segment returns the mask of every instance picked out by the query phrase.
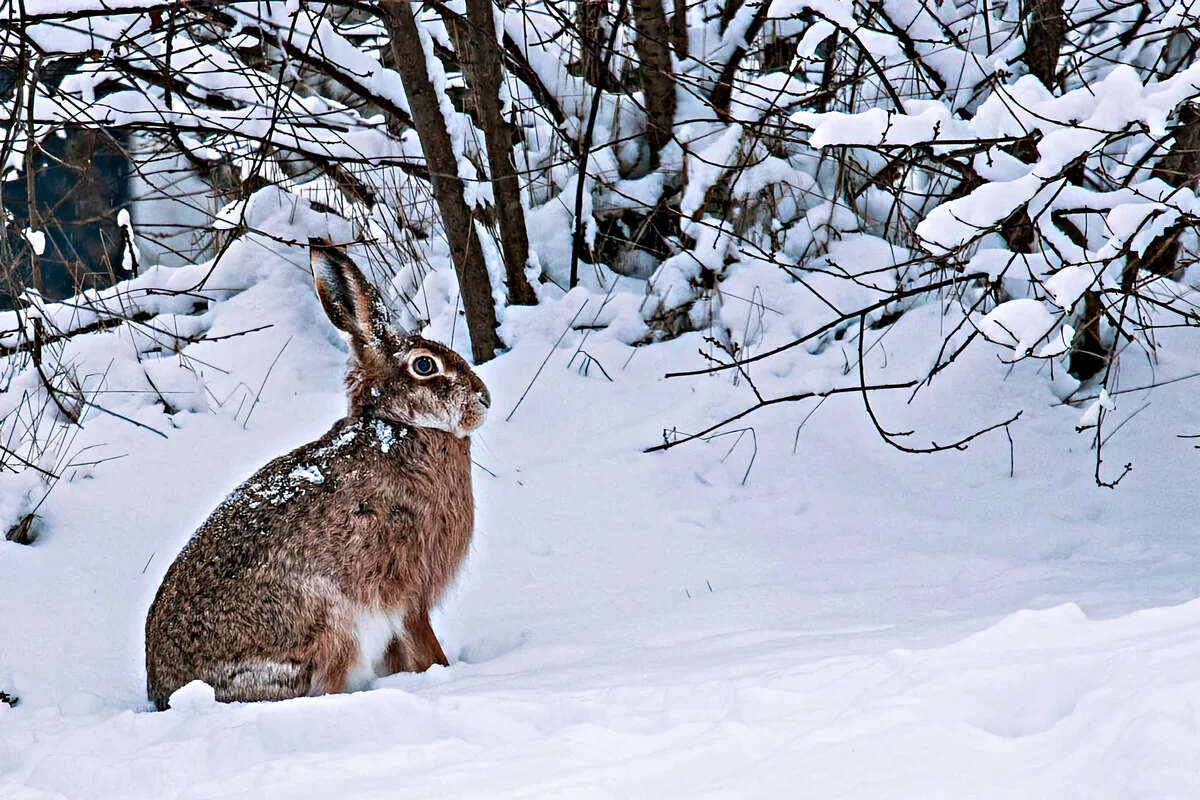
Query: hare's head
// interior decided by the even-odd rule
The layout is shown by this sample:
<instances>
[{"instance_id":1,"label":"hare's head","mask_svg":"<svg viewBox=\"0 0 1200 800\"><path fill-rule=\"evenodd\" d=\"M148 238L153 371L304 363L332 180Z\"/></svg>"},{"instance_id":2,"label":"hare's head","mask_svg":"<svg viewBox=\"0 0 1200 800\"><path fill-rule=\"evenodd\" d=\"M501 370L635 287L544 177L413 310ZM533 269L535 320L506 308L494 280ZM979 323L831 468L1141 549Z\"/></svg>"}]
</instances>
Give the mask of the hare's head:
<instances>
[{"instance_id":1,"label":"hare's head","mask_svg":"<svg viewBox=\"0 0 1200 800\"><path fill-rule=\"evenodd\" d=\"M491 399L485 384L459 355L449 348L416 335L399 333L389 325L389 314L377 292L345 252L317 239L310 239L311 262L317 294L331 322L349 335L353 359L347 377L351 416L375 416L408 425L445 430L460 438L468 435L483 424Z\"/></svg>"}]
</instances>

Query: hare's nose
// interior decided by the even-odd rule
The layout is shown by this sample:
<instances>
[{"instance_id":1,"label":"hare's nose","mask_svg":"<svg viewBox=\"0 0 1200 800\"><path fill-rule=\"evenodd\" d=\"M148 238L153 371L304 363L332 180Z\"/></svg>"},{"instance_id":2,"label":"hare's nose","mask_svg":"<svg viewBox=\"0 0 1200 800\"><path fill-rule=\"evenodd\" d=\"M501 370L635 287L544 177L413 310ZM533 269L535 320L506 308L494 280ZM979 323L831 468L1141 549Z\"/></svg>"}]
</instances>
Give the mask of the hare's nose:
<instances>
[{"instance_id":1,"label":"hare's nose","mask_svg":"<svg viewBox=\"0 0 1200 800\"><path fill-rule=\"evenodd\" d=\"M485 388L476 393L478 400L485 409L490 408L491 400L489 391Z\"/></svg>"}]
</instances>

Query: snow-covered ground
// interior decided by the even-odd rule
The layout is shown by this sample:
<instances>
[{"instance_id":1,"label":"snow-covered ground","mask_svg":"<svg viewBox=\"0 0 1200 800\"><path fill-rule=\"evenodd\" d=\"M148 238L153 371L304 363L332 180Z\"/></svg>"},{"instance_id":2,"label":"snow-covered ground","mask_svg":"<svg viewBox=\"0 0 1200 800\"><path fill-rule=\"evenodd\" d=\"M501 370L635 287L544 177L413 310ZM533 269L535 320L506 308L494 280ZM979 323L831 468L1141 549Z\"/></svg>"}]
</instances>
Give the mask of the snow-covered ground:
<instances>
[{"instance_id":1,"label":"snow-covered ground","mask_svg":"<svg viewBox=\"0 0 1200 800\"><path fill-rule=\"evenodd\" d=\"M1194 797L1200 776L1200 550L1192 488L1199 452L1176 434L1200 432L1193 385L1186 381L1119 396L1107 430L1133 416L1105 446L1105 474L1135 467L1115 491L1095 487L1090 433L1075 433L1081 409L1061 406L1033 363L1009 371L992 345L975 346L907 406L908 392L875 395L881 423L920 444L951 439L1025 410L1008 437L1000 429L959 452L906 457L880 440L855 393L831 397L799 428L817 401L775 405L741 421L755 430L646 455L667 429L693 432L751 404L750 388L721 377L663 379L666 371L705 367L700 334L634 350L613 331L589 333L584 349L597 362L581 375L578 331L554 344L587 296L582 290L507 320L512 350L479 370L494 395L493 417L475 438L478 530L470 565L435 621L452 666L382 679L372 691L263 705L189 705L158 714L146 711L140 627L158 581L189 535L229 490L271 457L321 434L342 412L343 346L309 290L302 249L283 254L233 251L256 277L211 310L204 323L212 337L271 323L271 329L184 349L208 388L211 413L165 414L149 395L110 395L103 405L167 433L166 439L105 414L91 414L73 448L100 445L82 460L124 455L60 482L42 508L42 536L31 548L0 542L0 689L21 696L17 708L0 705L0 798L534 797L1143 798ZM855 382L853 332L816 353L797 348L751 373L765 394ZM905 380L929 368L928 334L942 323L936 303L907 312L867 354L870 379ZM1126 356L1125 387L1191 374L1200 364L1182 332L1165 331L1156 365ZM117 351L123 327L78 344L81 358ZM768 312L759 349L791 339L797 331ZM7 476L0 497L11 513L31 484ZM787 312L808 295L779 283L767 295ZM549 353L550 358L514 414L505 421ZM745 281L782 281L766 268Z\"/></svg>"}]
</instances>

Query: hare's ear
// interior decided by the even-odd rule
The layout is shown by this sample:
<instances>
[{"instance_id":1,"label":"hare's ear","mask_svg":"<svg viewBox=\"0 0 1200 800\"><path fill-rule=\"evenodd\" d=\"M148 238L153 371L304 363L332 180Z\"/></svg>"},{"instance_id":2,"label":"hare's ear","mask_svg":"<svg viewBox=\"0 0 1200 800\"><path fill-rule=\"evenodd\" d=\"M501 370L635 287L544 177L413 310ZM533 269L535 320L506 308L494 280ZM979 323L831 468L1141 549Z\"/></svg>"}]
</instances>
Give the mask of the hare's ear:
<instances>
[{"instance_id":1,"label":"hare's ear","mask_svg":"<svg viewBox=\"0 0 1200 800\"><path fill-rule=\"evenodd\" d=\"M388 313L377 292L342 248L336 247L321 239L310 238L310 260L316 292L330 321L339 329L350 334L354 347L361 353L365 349L378 347L388 329Z\"/></svg>"}]
</instances>

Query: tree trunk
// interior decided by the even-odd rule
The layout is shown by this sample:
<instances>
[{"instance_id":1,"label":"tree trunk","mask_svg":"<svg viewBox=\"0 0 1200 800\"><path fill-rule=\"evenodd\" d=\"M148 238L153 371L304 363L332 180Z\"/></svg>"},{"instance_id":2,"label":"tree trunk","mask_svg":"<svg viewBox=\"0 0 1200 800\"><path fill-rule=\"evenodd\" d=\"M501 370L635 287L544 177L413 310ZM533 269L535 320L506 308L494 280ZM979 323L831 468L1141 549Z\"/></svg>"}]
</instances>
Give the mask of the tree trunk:
<instances>
[{"instance_id":1,"label":"tree trunk","mask_svg":"<svg viewBox=\"0 0 1200 800\"><path fill-rule=\"evenodd\" d=\"M670 32L661 0L633 0L633 12L637 33L635 44L646 112L648 140L652 167L658 167L660 150L671 140L676 104L674 79L669 46Z\"/></svg>"},{"instance_id":2,"label":"tree trunk","mask_svg":"<svg viewBox=\"0 0 1200 800\"><path fill-rule=\"evenodd\" d=\"M471 211L466 205L463 186L446 121L443 116L436 90L428 74L416 19L409 0L381 0L380 11L390 38L390 49L408 99L413 122L424 152L434 196L438 205L459 282L474 359L477 364L490 360L501 345L496 329L497 323L489 276Z\"/></svg>"},{"instance_id":3,"label":"tree trunk","mask_svg":"<svg viewBox=\"0 0 1200 800\"><path fill-rule=\"evenodd\" d=\"M722 5L721 10L719 31L723 34L732 22L743 5L745 0L727 0Z\"/></svg>"},{"instance_id":4,"label":"tree trunk","mask_svg":"<svg viewBox=\"0 0 1200 800\"><path fill-rule=\"evenodd\" d=\"M478 120L484 133L496 209L501 232L501 245L506 268L509 302L516 305L535 305L537 298L524 273L529 253L528 237L512 145L512 129L504 118L500 100L500 90L503 77L500 51L494 22L492 0L467 0L467 14L470 39L458 46L468 81L472 86Z\"/></svg>"},{"instance_id":5,"label":"tree trunk","mask_svg":"<svg viewBox=\"0 0 1200 800\"><path fill-rule=\"evenodd\" d=\"M1177 124L1173 133L1173 143L1168 152L1152 171L1152 177L1156 177L1176 188L1189 187L1195 189L1200 178L1200 104L1186 104L1179 107L1176 114Z\"/></svg>"},{"instance_id":6,"label":"tree trunk","mask_svg":"<svg viewBox=\"0 0 1200 800\"><path fill-rule=\"evenodd\" d=\"M1173 132L1173 142L1167 153L1152 171L1151 175L1178 189L1195 189L1200 181L1200 106L1187 104L1179 107L1176 113L1177 122ZM1142 269L1157 275L1170 277L1175 275L1178 269L1179 238L1187 226L1179 223L1165 231L1145 249L1141 255L1132 252L1128 255L1122 286L1128 292L1134 287L1137 274Z\"/></svg>"},{"instance_id":7,"label":"tree trunk","mask_svg":"<svg viewBox=\"0 0 1200 800\"><path fill-rule=\"evenodd\" d=\"M689 57L689 32L687 16L687 5L686 0L673 0L673 14L670 21L673 42L677 59L682 60Z\"/></svg>"},{"instance_id":8,"label":"tree trunk","mask_svg":"<svg viewBox=\"0 0 1200 800\"><path fill-rule=\"evenodd\" d=\"M1080 381L1088 380L1102 371L1108 363L1110 352L1102 341L1100 324L1105 314L1104 306L1096 292L1089 290L1083 294L1084 304L1081 323L1071 344L1071 351L1068 364L1068 372Z\"/></svg>"},{"instance_id":9,"label":"tree trunk","mask_svg":"<svg viewBox=\"0 0 1200 800\"><path fill-rule=\"evenodd\" d=\"M606 88L610 82L606 74L602 49L604 40L601 23L607 9L607 0L579 0L576 4L576 21L580 51L580 63L582 76L586 83L594 87Z\"/></svg>"},{"instance_id":10,"label":"tree trunk","mask_svg":"<svg viewBox=\"0 0 1200 800\"><path fill-rule=\"evenodd\" d=\"M773 23L764 38L762 62L762 71L767 72L783 72L789 70L798 50L799 38L795 36L780 36L777 31L777 25Z\"/></svg>"},{"instance_id":11,"label":"tree trunk","mask_svg":"<svg viewBox=\"0 0 1200 800\"><path fill-rule=\"evenodd\" d=\"M1057 83L1057 66L1061 48L1066 39L1067 26L1063 10L1063 0L1026 0L1025 10L1026 44L1025 60L1031 74L1038 78L1046 87L1052 89Z\"/></svg>"},{"instance_id":12,"label":"tree trunk","mask_svg":"<svg viewBox=\"0 0 1200 800\"><path fill-rule=\"evenodd\" d=\"M35 99L37 92L37 83L39 79L39 67L35 66L26 78L24 98L27 104L27 118L25 150L25 169L27 185L28 226L31 230L40 231L42 227L39 213L37 195L37 174L35 156L38 146L35 121ZM40 294L44 289L41 266L41 254L31 246L27 249L30 255L31 273L30 282L33 289Z\"/></svg>"},{"instance_id":13,"label":"tree trunk","mask_svg":"<svg viewBox=\"0 0 1200 800\"><path fill-rule=\"evenodd\" d=\"M739 46L734 49L723 67L709 98L709 102L720 118L727 122L732 121L730 113L730 105L732 97L733 82L750 47L762 29L768 17L772 0L759 0L755 13L743 37L745 47ZM725 7L732 7L732 2Z\"/></svg>"},{"instance_id":14,"label":"tree trunk","mask_svg":"<svg viewBox=\"0 0 1200 800\"><path fill-rule=\"evenodd\" d=\"M837 76L836 72L838 47L839 47L840 31L835 29L822 48L823 65L820 89L815 98L814 107L817 112L824 112L829 111L836 97L838 88L836 84Z\"/></svg>"}]
</instances>

